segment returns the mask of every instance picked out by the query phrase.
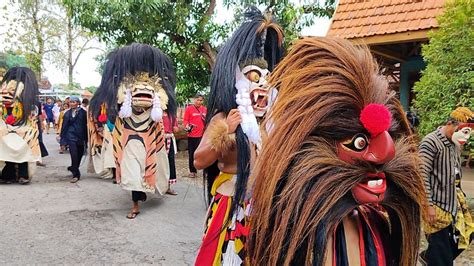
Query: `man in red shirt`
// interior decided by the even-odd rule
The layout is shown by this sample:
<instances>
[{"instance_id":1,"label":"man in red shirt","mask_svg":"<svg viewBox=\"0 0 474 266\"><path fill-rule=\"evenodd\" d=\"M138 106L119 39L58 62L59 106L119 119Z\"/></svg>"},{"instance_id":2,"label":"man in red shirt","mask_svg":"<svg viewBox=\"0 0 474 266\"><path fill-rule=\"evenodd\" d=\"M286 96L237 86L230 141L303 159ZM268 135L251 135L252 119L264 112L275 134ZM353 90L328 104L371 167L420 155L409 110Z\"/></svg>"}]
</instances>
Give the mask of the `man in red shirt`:
<instances>
[{"instance_id":1,"label":"man in red shirt","mask_svg":"<svg viewBox=\"0 0 474 266\"><path fill-rule=\"evenodd\" d=\"M206 107L202 105L204 100L204 96L197 94L194 99L194 104L187 106L184 116L183 120L183 124L187 132L188 138L189 165L190 175L189 177L193 178L196 177L197 171L193 164L194 158L194 153L198 146L200 142L204 131L205 123L205 119L207 111Z\"/></svg>"}]
</instances>

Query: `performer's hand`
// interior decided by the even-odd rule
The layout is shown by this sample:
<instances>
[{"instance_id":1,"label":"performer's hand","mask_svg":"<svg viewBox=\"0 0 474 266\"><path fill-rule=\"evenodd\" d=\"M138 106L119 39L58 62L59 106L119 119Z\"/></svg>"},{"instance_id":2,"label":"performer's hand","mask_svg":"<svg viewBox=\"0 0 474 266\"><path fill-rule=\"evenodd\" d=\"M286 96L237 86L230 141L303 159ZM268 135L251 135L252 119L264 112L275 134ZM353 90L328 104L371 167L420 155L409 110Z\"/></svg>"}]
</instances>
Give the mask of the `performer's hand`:
<instances>
[{"instance_id":1,"label":"performer's hand","mask_svg":"<svg viewBox=\"0 0 474 266\"><path fill-rule=\"evenodd\" d=\"M232 109L229 113L226 119L226 122L228 126L228 133L230 134L235 132L236 130L236 129L241 122L242 121L241 116L238 110L239 109Z\"/></svg>"},{"instance_id":2,"label":"performer's hand","mask_svg":"<svg viewBox=\"0 0 474 266\"><path fill-rule=\"evenodd\" d=\"M433 224L434 223L436 222L436 212L434 206L429 206L428 209L428 219L429 223Z\"/></svg>"}]
</instances>

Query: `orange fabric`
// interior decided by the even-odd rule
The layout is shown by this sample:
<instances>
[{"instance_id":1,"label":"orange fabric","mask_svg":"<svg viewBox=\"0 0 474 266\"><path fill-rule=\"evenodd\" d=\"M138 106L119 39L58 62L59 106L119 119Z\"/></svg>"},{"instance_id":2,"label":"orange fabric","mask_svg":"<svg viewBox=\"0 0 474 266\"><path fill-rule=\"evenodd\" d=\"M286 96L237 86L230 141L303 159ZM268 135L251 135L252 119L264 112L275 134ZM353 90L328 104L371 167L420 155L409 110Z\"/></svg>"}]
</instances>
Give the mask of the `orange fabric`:
<instances>
[{"instance_id":1,"label":"orange fabric","mask_svg":"<svg viewBox=\"0 0 474 266\"><path fill-rule=\"evenodd\" d=\"M121 169L120 165L123 157L123 149L132 136L137 136L143 139L145 148L147 153L145 164L145 174L143 178L148 187L156 187L156 175L157 167L155 155L164 145L164 133L162 123L151 123L147 130L140 132L125 127L122 118L117 118L114 131L113 132L113 137L114 155L116 163L116 179L118 183L120 183L121 177Z\"/></svg>"}]
</instances>

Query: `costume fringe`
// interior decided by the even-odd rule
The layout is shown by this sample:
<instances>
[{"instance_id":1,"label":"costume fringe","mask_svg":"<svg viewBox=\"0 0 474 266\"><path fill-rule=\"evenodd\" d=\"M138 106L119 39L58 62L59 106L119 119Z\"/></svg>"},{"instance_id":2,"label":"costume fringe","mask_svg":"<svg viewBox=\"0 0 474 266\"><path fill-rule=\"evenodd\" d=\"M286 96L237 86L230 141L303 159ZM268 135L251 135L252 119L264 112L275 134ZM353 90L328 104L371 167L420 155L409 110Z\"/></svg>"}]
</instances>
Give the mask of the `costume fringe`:
<instances>
[{"instance_id":1,"label":"costume fringe","mask_svg":"<svg viewBox=\"0 0 474 266\"><path fill-rule=\"evenodd\" d=\"M225 154L232 150L236 148L236 138L235 133L229 134L228 131L228 125L224 119L217 119L211 123L207 129L209 135L208 142L212 147L212 149L219 153L221 155Z\"/></svg>"}]
</instances>

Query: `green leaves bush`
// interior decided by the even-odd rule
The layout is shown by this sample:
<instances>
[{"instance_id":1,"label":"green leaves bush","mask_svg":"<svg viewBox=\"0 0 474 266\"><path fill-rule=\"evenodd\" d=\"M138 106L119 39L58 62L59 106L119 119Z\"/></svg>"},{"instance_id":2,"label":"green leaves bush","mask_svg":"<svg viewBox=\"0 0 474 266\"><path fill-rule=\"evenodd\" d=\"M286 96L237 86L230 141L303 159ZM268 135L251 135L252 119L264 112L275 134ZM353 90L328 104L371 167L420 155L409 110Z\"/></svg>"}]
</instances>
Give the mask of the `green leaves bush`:
<instances>
[{"instance_id":1,"label":"green leaves bush","mask_svg":"<svg viewBox=\"0 0 474 266\"><path fill-rule=\"evenodd\" d=\"M423 72L421 80L415 84L414 90L416 94L415 106L420 116L420 122L419 133L423 136L432 131L437 127L444 123L449 116L450 112L458 106L464 106L474 109L474 16L473 11L474 5L474 1L470 0L455 0L446 2L445 11L438 19L439 29L429 34L430 42L422 47L422 54L424 59L427 63L427 67Z\"/></svg>"}]
</instances>

